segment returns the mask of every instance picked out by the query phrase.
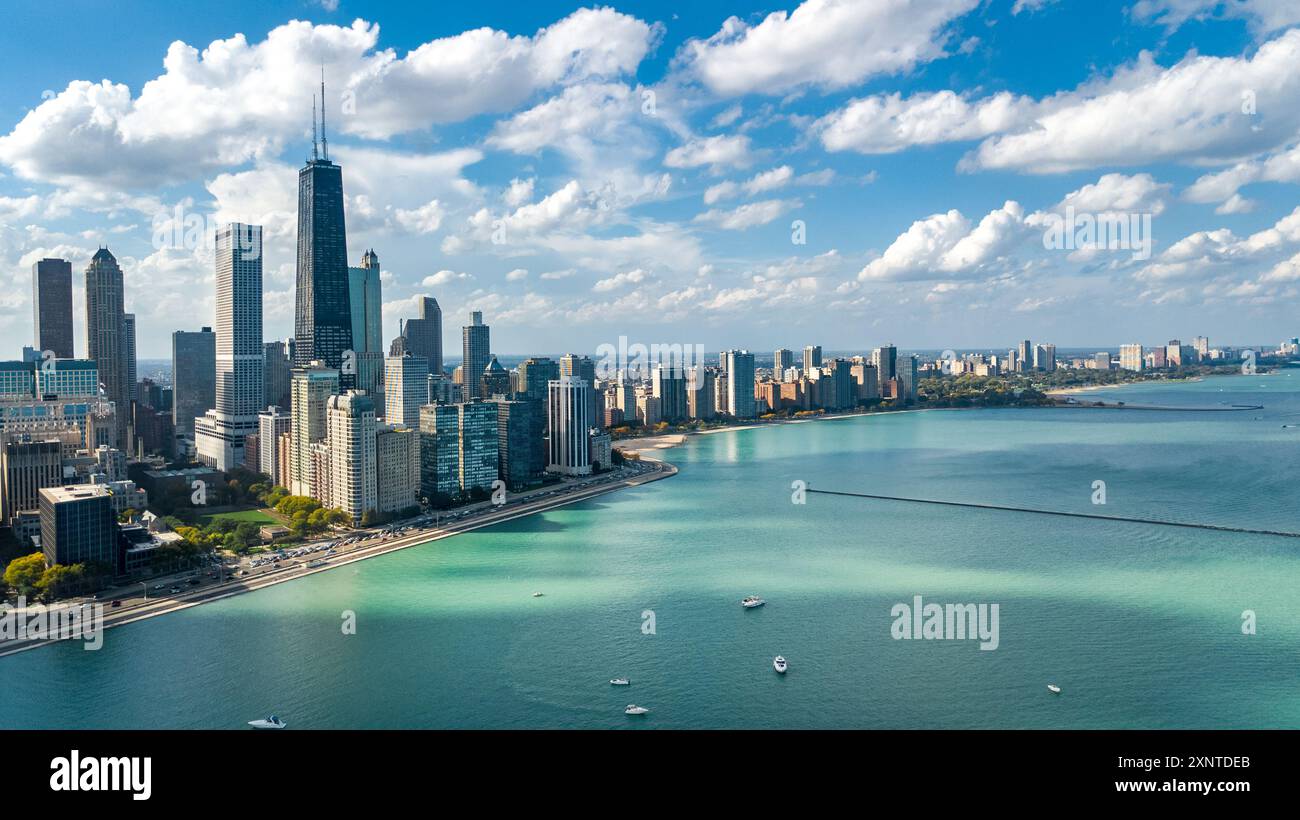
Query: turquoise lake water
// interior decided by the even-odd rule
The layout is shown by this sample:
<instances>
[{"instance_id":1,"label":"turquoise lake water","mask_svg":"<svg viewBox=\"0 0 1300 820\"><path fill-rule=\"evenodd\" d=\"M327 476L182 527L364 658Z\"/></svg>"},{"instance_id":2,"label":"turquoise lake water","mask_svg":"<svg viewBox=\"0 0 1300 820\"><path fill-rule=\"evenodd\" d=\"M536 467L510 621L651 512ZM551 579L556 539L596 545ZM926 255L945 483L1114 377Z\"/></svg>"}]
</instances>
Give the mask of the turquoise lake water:
<instances>
[{"instance_id":1,"label":"turquoise lake water","mask_svg":"<svg viewBox=\"0 0 1300 820\"><path fill-rule=\"evenodd\" d=\"M790 501L795 479L817 488L1300 531L1299 429L1300 419L1300 370L1267 375L1216 377L1197 383L1129 386L1092 395L1136 403L1184 405L1264 404L1263 411L1196 413L1083 409L933 411L811 422L700 436L664 454L682 470L671 479L107 632L97 653L69 643L0 659L0 727L243 727L248 720L276 713L292 727L674 728L921 728L1300 727L1300 539L813 495L801 506ZM893 640L891 607L918 595L933 603L998 603L1000 646L981 652L975 641ZM737 602L751 592L767 598L767 607L745 612ZM357 635L342 635L341 612L356 613ZM1257 635L1241 634L1244 610L1256 612ZM1093 505L1093 481L1106 482L1107 505ZM640 719L622 714L627 702L652 709ZM777 653L791 662L783 678L770 665ZM641 631L646 610L654 612L654 635ZM610 687L613 676L631 677L632 687Z\"/></svg>"}]
</instances>

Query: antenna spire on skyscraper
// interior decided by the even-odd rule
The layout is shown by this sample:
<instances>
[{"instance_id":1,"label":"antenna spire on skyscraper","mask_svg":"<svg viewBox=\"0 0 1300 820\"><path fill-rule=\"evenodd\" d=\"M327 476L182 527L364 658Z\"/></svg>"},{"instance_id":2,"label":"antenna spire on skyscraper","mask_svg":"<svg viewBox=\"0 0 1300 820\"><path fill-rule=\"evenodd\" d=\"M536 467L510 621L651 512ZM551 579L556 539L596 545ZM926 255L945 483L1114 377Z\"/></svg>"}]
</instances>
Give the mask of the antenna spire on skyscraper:
<instances>
[{"instance_id":1,"label":"antenna spire on skyscraper","mask_svg":"<svg viewBox=\"0 0 1300 820\"><path fill-rule=\"evenodd\" d=\"M324 67L322 63L321 70L321 110L320 114L321 126L320 131L321 143L321 147L324 160L329 161L328 148L325 127L325 76Z\"/></svg>"},{"instance_id":2,"label":"antenna spire on skyscraper","mask_svg":"<svg viewBox=\"0 0 1300 820\"><path fill-rule=\"evenodd\" d=\"M312 106L313 110L312 115L313 130L312 145L312 161L318 160L317 143L316 103L316 98L314 94Z\"/></svg>"}]
</instances>

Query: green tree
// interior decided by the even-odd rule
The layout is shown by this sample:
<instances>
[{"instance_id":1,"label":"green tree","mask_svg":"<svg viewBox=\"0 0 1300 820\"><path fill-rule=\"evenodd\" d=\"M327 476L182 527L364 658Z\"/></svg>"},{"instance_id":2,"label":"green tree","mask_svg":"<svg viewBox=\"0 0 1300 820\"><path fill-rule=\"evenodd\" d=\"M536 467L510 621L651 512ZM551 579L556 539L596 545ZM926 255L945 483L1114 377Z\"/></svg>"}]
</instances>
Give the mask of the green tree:
<instances>
[{"instance_id":1,"label":"green tree","mask_svg":"<svg viewBox=\"0 0 1300 820\"><path fill-rule=\"evenodd\" d=\"M21 595L29 595L34 591L46 569L44 553L37 552L13 560L7 566L4 575L4 580L7 585L15 590Z\"/></svg>"}]
</instances>

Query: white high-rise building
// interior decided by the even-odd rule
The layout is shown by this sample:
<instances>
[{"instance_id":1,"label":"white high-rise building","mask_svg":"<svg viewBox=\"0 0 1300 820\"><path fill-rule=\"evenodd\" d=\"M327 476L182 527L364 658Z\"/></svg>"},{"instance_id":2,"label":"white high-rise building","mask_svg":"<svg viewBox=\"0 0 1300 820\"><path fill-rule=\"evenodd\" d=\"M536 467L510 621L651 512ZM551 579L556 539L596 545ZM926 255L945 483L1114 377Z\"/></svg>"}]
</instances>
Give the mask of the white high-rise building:
<instances>
[{"instance_id":1,"label":"white high-rise building","mask_svg":"<svg viewBox=\"0 0 1300 820\"><path fill-rule=\"evenodd\" d=\"M1121 346L1120 351L1120 367L1125 370L1134 371L1140 371L1144 369L1144 352L1142 344L1126 344Z\"/></svg>"},{"instance_id":2,"label":"white high-rise building","mask_svg":"<svg viewBox=\"0 0 1300 820\"><path fill-rule=\"evenodd\" d=\"M217 231L215 251L216 305L216 389L214 409L195 419L195 446L199 460L225 471L244 464L245 437L258 432L258 414L264 407L263 384L264 356L262 299L263 295L262 226L230 223Z\"/></svg>"},{"instance_id":3,"label":"white high-rise building","mask_svg":"<svg viewBox=\"0 0 1300 820\"><path fill-rule=\"evenodd\" d=\"M259 472L269 476L274 483L280 474L278 443L281 435L291 431L291 415L289 411L275 406L270 406L258 415L258 442Z\"/></svg>"},{"instance_id":4,"label":"white high-rise building","mask_svg":"<svg viewBox=\"0 0 1300 820\"><path fill-rule=\"evenodd\" d=\"M385 397L384 418L385 422L418 429L420 407L429 402L429 364L427 359L421 356L388 357L384 370L385 383L384 388Z\"/></svg>"},{"instance_id":5,"label":"white high-rise building","mask_svg":"<svg viewBox=\"0 0 1300 820\"><path fill-rule=\"evenodd\" d=\"M329 398L339 392L339 372L318 361L305 367L294 369L291 379L291 441L289 473L291 486L288 488L293 495L312 496L313 477L311 445L325 440L327 434L326 411Z\"/></svg>"},{"instance_id":6,"label":"white high-rise building","mask_svg":"<svg viewBox=\"0 0 1300 820\"><path fill-rule=\"evenodd\" d=\"M586 380L567 376L548 382L548 423L549 447L547 471L570 475L585 475L591 473L589 442L589 431L592 425L588 415L591 410L587 392L590 388Z\"/></svg>"},{"instance_id":7,"label":"white high-rise building","mask_svg":"<svg viewBox=\"0 0 1300 820\"><path fill-rule=\"evenodd\" d=\"M350 390L344 395L330 396L327 406L327 445L329 453L330 481L325 485L328 489L328 499L320 499L326 506L339 508L351 515L354 524L361 525L364 515L378 510L377 485L376 423L374 403L363 391Z\"/></svg>"}]
</instances>

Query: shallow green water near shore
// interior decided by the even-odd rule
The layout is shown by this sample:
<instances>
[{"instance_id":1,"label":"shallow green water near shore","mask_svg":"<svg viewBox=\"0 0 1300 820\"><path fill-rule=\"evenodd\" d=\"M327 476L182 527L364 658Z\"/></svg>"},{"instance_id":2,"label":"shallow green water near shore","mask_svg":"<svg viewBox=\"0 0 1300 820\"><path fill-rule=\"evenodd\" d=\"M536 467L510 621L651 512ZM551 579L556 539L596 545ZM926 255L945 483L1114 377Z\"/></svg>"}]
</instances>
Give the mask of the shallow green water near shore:
<instances>
[{"instance_id":1,"label":"shallow green water near shore","mask_svg":"<svg viewBox=\"0 0 1300 820\"><path fill-rule=\"evenodd\" d=\"M67 644L0 659L0 727L238 727L273 712L300 727L1300 727L1300 540L814 495L803 505L791 504L791 481L802 480L817 488L1300 531L1300 429L1281 426L1300 422L1300 371L1272 375L1120 388L1087 396L1166 405L1264 404L1262 412L1190 413L1081 409L934 411L795 424L695 437L665 455L683 469L675 478L107 632L98 653ZM919 594L928 602L999 604L1000 645L981 652L975 641L893 640L890 608ZM737 601L750 592L766 597L767 607L743 611ZM1241 616L1256 611L1258 635L1242 635ZM780 678L770 667L775 654L787 656L791 672ZM341 634L344 610L356 613L357 635ZM1096 480L1106 481L1107 505L1091 503ZM641 719L622 715L629 701L652 709ZM641 631L645 611L654 612L654 635ZM632 687L610 687L613 676L630 676ZM1058 698L1045 691L1048 681L1064 687Z\"/></svg>"}]
</instances>

